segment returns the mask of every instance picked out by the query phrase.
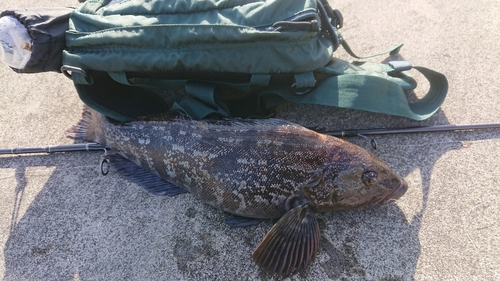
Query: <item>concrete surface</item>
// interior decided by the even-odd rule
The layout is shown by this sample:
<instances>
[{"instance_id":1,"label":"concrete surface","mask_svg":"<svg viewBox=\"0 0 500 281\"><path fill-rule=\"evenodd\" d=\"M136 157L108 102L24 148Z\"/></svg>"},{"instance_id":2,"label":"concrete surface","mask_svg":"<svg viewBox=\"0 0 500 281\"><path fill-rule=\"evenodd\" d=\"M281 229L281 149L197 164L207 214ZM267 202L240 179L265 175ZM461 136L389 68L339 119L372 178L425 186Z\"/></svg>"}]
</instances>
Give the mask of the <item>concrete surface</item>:
<instances>
[{"instance_id":1,"label":"concrete surface","mask_svg":"<svg viewBox=\"0 0 500 281\"><path fill-rule=\"evenodd\" d=\"M224 224L225 214L206 205L187 194L171 198L154 196L116 175L101 176L98 171L99 151L55 154L0 156L0 278L7 280L265 280L250 260L251 253L272 225L270 221L254 227L233 230ZM500 129L494 130L386 136L376 136L380 148L374 152L408 181L410 188L406 195L394 205L385 208L321 214L322 246L313 265L290 280L500 280ZM439 112L428 120L419 122L377 114L312 106L283 106L279 116L307 125L323 126L329 129L346 129L438 124L463 124L500 122L500 2L492 0L468 1L344 1L332 1L332 6L342 11L346 22L342 32L356 52L363 54L376 52L401 42L405 44L400 55L415 64L429 67L447 74L450 85L449 95ZM62 132L80 118L81 104L70 81L60 74L50 73L18 75L2 64L0 71L0 148L72 143ZM77 1L1 0L0 8L78 5ZM418 98L425 93L425 83L411 95ZM353 142L369 149L369 143L354 137ZM344 51L338 51L337 56L348 58Z\"/></svg>"}]
</instances>

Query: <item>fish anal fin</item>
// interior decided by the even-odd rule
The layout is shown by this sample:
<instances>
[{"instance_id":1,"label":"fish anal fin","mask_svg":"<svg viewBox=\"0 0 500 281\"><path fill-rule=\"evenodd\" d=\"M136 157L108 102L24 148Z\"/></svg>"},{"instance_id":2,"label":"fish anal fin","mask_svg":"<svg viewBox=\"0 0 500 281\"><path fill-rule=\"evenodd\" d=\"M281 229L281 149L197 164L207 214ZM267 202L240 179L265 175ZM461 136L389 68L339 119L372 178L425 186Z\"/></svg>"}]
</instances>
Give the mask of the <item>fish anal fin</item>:
<instances>
[{"instance_id":1,"label":"fish anal fin","mask_svg":"<svg viewBox=\"0 0 500 281\"><path fill-rule=\"evenodd\" d=\"M165 180L145 169L133 162L118 154L107 154L102 156L109 161L111 171L117 172L125 178L139 185L149 192L158 195L163 195L174 196L180 194L187 193L188 191Z\"/></svg>"},{"instance_id":2,"label":"fish anal fin","mask_svg":"<svg viewBox=\"0 0 500 281\"><path fill-rule=\"evenodd\" d=\"M306 266L315 256L319 248L320 242L320 232L319 225L314 213L307 204L303 204L294 208L289 211L271 228L257 248L253 252L252 257L257 265L265 272L271 274L276 274L280 276L287 276Z\"/></svg>"},{"instance_id":3,"label":"fish anal fin","mask_svg":"<svg viewBox=\"0 0 500 281\"><path fill-rule=\"evenodd\" d=\"M256 225L262 222L265 219L253 218L247 217L230 214L226 220L225 223L234 228L240 227L244 227Z\"/></svg>"}]
</instances>

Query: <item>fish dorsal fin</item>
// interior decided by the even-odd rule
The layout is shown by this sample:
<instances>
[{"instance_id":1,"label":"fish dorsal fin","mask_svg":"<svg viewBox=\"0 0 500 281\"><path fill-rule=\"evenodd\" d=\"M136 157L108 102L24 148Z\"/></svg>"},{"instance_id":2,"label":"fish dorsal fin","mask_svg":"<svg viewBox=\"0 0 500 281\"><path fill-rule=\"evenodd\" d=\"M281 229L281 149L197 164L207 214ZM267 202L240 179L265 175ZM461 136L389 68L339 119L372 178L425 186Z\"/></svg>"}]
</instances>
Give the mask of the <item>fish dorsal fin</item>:
<instances>
[{"instance_id":1,"label":"fish dorsal fin","mask_svg":"<svg viewBox=\"0 0 500 281\"><path fill-rule=\"evenodd\" d=\"M314 213L307 204L303 204L294 208L289 211L273 226L253 253L252 257L257 265L265 272L282 276L287 276L309 263L315 256L319 248L320 242L320 232L318 222Z\"/></svg>"}]
</instances>

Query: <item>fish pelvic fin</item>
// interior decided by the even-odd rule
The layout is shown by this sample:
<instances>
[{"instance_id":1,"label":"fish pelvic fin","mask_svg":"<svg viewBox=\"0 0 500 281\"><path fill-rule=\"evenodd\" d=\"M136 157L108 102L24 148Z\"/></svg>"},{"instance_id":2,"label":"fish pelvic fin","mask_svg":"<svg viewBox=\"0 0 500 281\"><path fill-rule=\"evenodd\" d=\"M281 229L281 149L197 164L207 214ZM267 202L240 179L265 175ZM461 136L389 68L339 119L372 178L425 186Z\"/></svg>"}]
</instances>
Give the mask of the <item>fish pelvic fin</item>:
<instances>
[{"instance_id":1,"label":"fish pelvic fin","mask_svg":"<svg viewBox=\"0 0 500 281\"><path fill-rule=\"evenodd\" d=\"M320 231L318 222L314 213L307 203L294 208L289 211L271 228L257 248L253 252L252 257L255 262L263 271L272 275L276 274L285 277L295 272L299 269L306 266L315 256L318 251L320 244Z\"/></svg>"}]
</instances>

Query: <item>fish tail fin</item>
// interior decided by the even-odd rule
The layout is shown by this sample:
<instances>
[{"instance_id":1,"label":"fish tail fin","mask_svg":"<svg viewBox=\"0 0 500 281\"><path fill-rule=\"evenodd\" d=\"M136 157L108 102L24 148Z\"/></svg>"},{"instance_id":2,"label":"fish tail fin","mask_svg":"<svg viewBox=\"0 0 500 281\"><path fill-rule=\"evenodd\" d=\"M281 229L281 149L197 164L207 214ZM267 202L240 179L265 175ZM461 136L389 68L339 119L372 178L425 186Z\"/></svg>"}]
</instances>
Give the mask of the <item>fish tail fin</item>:
<instances>
[{"instance_id":1,"label":"fish tail fin","mask_svg":"<svg viewBox=\"0 0 500 281\"><path fill-rule=\"evenodd\" d=\"M82 117L78 123L69 128L65 130L66 137L77 140L95 142L106 146L104 135L104 126L106 121L103 115L93 110L86 106L83 107Z\"/></svg>"},{"instance_id":2,"label":"fish tail fin","mask_svg":"<svg viewBox=\"0 0 500 281\"><path fill-rule=\"evenodd\" d=\"M80 119L78 123L69 128L65 130L65 133L66 137L77 140L89 140L87 136L87 129L89 125L91 117L91 112L87 109L89 108L84 107L82 114L82 118Z\"/></svg>"}]
</instances>

